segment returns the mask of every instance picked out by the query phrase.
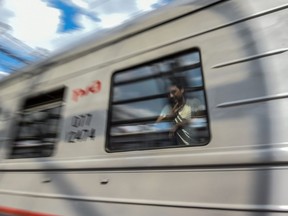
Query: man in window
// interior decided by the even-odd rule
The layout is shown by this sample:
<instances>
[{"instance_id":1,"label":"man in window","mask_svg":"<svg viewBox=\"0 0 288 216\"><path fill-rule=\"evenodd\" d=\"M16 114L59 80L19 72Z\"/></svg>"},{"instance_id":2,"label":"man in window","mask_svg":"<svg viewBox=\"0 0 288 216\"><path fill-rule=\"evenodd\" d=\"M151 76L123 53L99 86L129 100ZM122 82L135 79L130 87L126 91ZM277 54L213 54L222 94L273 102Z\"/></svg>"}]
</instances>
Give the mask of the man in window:
<instances>
[{"instance_id":1,"label":"man in window","mask_svg":"<svg viewBox=\"0 0 288 216\"><path fill-rule=\"evenodd\" d=\"M185 96L185 92L184 88L185 84L185 79L182 77L177 77L172 80L172 83L169 89L169 100L170 104L165 106L162 111L156 122L167 121L173 121L173 126L170 132L170 137L174 137L178 145L190 145L194 143L197 143L196 136L194 129L190 126L191 122L191 118L201 109L201 103L198 99L194 98L188 101Z\"/></svg>"}]
</instances>

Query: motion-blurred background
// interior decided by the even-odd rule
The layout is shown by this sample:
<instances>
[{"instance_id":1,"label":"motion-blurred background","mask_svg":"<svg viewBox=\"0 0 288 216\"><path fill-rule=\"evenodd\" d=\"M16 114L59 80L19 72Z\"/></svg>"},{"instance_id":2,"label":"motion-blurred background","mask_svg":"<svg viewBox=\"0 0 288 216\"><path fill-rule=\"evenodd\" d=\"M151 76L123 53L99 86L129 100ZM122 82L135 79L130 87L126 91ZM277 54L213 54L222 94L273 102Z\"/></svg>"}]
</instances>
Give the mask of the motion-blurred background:
<instances>
[{"instance_id":1,"label":"motion-blurred background","mask_svg":"<svg viewBox=\"0 0 288 216\"><path fill-rule=\"evenodd\" d=\"M174 0L0 0L0 79L34 62L45 59L61 48L66 47L87 36L105 30L118 26L128 21L136 16L140 16L150 11L155 10L172 2Z\"/></svg>"}]
</instances>

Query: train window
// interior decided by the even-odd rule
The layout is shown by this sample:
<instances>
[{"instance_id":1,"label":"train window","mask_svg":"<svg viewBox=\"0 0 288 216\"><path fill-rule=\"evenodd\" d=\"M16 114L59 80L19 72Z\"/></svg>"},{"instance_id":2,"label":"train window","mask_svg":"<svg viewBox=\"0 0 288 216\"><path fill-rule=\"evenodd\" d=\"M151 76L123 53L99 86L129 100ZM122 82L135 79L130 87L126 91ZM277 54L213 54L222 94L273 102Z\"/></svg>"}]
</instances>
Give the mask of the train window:
<instances>
[{"instance_id":1,"label":"train window","mask_svg":"<svg viewBox=\"0 0 288 216\"><path fill-rule=\"evenodd\" d=\"M61 115L61 111L63 103L64 93L64 88L62 88L51 92L41 95L34 97L29 98L25 101L20 113L16 129L15 128L16 135L12 142L10 158L20 158L43 157L47 157L52 155L55 145L59 137L59 130Z\"/></svg>"},{"instance_id":2,"label":"train window","mask_svg":"<svg viewBox=\"0 0 288 216\"><path fill-rule=\"evenodd\" d=\"M206 145L210 139L208 120L203 77L200 58L200 53L197 49L189 52L183 53L155 61L141 66L126 70L117 72L113 75L112 82L112 94L110 110L110 123L106 148L110 152L139 150L161 148L192 146Z\"/></svg>"}]
</instances>

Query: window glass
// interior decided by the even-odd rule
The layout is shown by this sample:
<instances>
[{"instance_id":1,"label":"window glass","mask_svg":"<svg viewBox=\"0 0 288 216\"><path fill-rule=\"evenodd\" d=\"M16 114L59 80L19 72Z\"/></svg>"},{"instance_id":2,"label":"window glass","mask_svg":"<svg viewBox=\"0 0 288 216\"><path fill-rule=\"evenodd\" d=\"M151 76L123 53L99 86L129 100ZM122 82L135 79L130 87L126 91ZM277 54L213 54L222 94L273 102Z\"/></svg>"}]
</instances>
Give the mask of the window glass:
<instances>
[{"instance_id":1,"label":"window glass","mask_svg":"<svg viewBox=\"0 0 288 216\"><path fill-rule=\"evenodd\" d=\"M193 69L187 70L185 75L186 75L187 82L189 87L199 87L203 86L203 81L202 77L201 68L197 68Z\"/></svg>"},{"instance_id":2,"label":"window glass","mask_svg":"<svg viewBox=\"0 0 288 216\"><path fill-rule=\"evenodd\" d=\"M182 66L187 66L196 64L200 62L200 57L199 53L195 52L192 53L191 53L184 55L180 56L177 58L179 62L179 65Z\"/></svg>"},{"instance_id":3,"label":"window glass","mask_svg":"<svg viewBox=\"0 0 288 216\"><path fill-rule=\"evenodd\" d=\"M56 91L38 96L34 98L30 98L26 100L22 109L21 114L17 123L16 134L14 139L12 143L10 158L17 158L40 157L45 157L50 156L53 152L54 146L58 139L59 133L59 127L61 116L62 102L63 104L64 88Z\"/></svg>"},{"instance_id":4,"label":"window glass","mask_svg":"<svg viewBox=\"0 0 288 216\"><path fill-rule=\"evenodd\" d=\"M154 62L148 65L143 66L139 67L129 70L125 71L125 73L120 73L115 76L114 77L114 83L117 84L124 82L128 82L132 80L136 80L145 78L151 76L159 75L160 76L166 73L170 73L174 71L176 69L180 69L184 67L191 67L199 65L200 61L200 58L199 53L191 53L182 56L171 59L166 59L159 61Z\"/></svg>"},{"instance_id":5,"label":"window glass","mask_svg":"<svg viewBox=\"0 0 288 216\"><path fill-rule=\"evenodd\" d=\"M137 82L131 83L124 85L115 86L113 94L114 95L113 100L115 102L121 100L125 100L139 98L143 97L152 96L156 94L163 94L167 92L166 85L167 80L158 78L154 79L149 79Z\"/></svg>"},{"instance_id":6,"label":"window glass","mask_svg":"<svg viewBox=\"0 0 288 216\"><path fill-rule=\"evenodd\" d=\"M153 67L148 66L144 66L144 67L137 68L126 72L127 73L122 73L116 76L115 77L114 82L117 83L118 83L131 80L136 79L142 78L148 76L153 75Z\"/></svg>"},{"instance_id":7,"label":"window glass","mask_svg":"<svg viewBox=\"0 0 288 216\"><path fill-rule=\"evenodd\" d=\"M201 68L200 56L199 51L193 51L188 53L178 55L154 61L145 65L115 73L113 77L111 112L110 120L111 119L107 142L107 148L110 152L119 151L143 150L147 149L190 146L197 146L207 144L210 138L203 76Z\"/></svg>"},{"instance_id":8,"label":"window glass","mask_svg":"<svg viewBox=\"0 0 288 216\"><path fill-rule=\"evenodd\" d=\"M161 110L166 103L167 103L167 99L165 98L156 98L156 99L140 101L129 103L122 104L113 106L112 111L112 122L119 121L129 120L143 118L154 118L158 116L161 111Z\"/></svg>"}]
</instances>

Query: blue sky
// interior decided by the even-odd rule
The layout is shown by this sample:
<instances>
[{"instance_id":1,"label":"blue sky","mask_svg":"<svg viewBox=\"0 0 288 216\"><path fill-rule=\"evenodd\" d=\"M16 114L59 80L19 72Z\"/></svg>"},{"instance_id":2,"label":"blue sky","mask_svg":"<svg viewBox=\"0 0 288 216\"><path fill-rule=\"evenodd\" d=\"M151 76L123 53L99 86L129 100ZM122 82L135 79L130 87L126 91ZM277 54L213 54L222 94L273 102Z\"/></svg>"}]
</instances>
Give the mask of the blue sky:
<instances>
[{"instance_id":1,"label":"blue sky","mask_svg":"<svg viewBox=\"0 0 288 216\"><path fill-rule=\"evenodd\" d=\"M5 73L9 73L14 69L20 68L28 62L36 61L39 56L35 55L35 51L45 50L45 54L52 53L62 47L74 42L84 37L90 33L117 26L128 20L136 14L147 12L156 9L172 2L174 0L24 0L0 0L0 79Z\"/></svg>"},{"instance_id":2,"label":"blue sky","mask_svg":"<svg viewBox=\"0 0 288 216\"><path fill-rule=\"evenodd\" d=\"M47 0L47 6L55 8L59 10L61 14L60 17L60 22L58 28L58 32L62 33L66 32L77 31L83 28L78 22L77 24L77 16L82 15L83 15L95 22L100 22L101 20L102 19L98 18L96 14L87 10L85 10L80 7L76 5L70 4L65 1L61 0Z\"/></svg>"}]
</instances>

